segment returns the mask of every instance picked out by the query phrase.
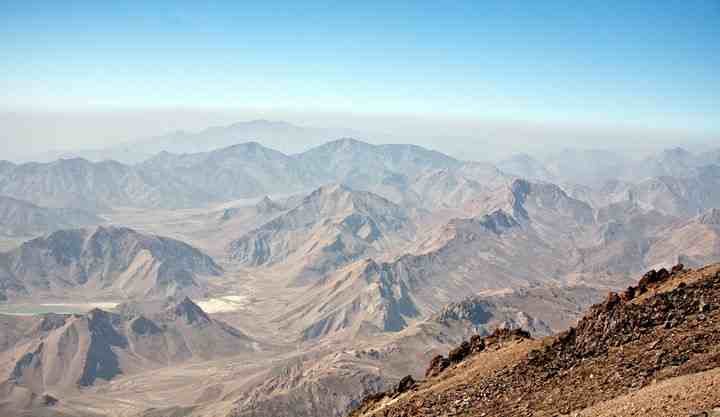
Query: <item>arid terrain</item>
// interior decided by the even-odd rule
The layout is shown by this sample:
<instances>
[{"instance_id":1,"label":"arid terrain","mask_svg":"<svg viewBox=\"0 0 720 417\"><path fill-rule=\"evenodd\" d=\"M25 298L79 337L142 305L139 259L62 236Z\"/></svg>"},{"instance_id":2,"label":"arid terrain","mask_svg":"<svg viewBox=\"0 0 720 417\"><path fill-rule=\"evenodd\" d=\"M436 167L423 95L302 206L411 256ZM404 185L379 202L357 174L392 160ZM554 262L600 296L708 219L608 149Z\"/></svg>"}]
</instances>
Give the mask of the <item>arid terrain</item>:
<instances>
[{"instance_id":1,"label":"arid terrain","mask_svg":"<svg viewBox=\"0 0 720 417\"><path fill-rule=\"evenodd\" d=\"M715 384L715 266L700 268L720 260L720 153L696 155L673 149L639 160L615 154L616 175L608 176L592 151L564 152L542 160L523 154L496 164L461 160L415 145L374 145L353 139L338 139L291 156L250 141L175 153L171 147L138 162L97 161L78 158L23 164L7 162L0 167L0 414L41 416L196 417L342 417L359 407L358 416L463 415L650 415L685 415L720 405L700 385ZM679 262L687 268L648 285L642 294L601 302L609 291L624 291L649 269L671 268ZM446 369L426 378L427 365L465 340L486 340L482 351L451 360ZM396 394L376 395L394 388L407 374L417 381ZM254 131L274 128L256 121ZM596 170L583 166L597 160ZM213 138L225 138L216 128Z\"/></svg>"},{"instance_id":2,"label":"arid terrain","mask_svg":"<svg viewBox=\"0 0 720 417\"><path fill-rule=\"evenodd\" d=\"M385 416L486 416L490 415L529 416L573 415L578 416L708 416L720 412L718 331L719 322L717 307L720 291L720 265L716 264L695 270L684 270L680 264L669 273L666 269L649 271L636 286L632 286L620 294L610 293L604 301L591 307L576 326L555 336L535 340L525 331L499 329L487 337L475 336L449 352L447 357L439 356L430 363L423 382L417 382L410 376L402 380L394 390L370 396L351 416L356 417Z\"/></svg>"}]
</instances>

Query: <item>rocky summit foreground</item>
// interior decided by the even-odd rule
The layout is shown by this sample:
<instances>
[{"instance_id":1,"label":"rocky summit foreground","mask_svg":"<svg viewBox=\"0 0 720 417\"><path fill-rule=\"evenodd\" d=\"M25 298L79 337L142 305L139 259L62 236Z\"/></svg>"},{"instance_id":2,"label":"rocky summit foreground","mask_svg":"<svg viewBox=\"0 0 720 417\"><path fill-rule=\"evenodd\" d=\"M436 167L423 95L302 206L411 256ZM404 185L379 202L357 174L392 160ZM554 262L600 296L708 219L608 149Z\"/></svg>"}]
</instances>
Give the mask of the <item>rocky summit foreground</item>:
<instances>
[{"instance_id":1,"label":"rocky summit foreground","mask_svg":"<svg viewBox=\"0 0 720 417\"><path fill-rule=\"evenodd\" d=\"M530 340L524 332L499 331L485 338L475 337L451 352L448 357L437 357L432 362L425 381L417 382L407 377L392 391L369 397L352 413L351 417L450 416L710 416L718 415L720 403L720 263L695 270L686 270L680 264L671 270L649 271L639 283L620 294L610 293L605 301L592 306L577 326L558 335L540 340Z\"/></svg>"}]
</instances>

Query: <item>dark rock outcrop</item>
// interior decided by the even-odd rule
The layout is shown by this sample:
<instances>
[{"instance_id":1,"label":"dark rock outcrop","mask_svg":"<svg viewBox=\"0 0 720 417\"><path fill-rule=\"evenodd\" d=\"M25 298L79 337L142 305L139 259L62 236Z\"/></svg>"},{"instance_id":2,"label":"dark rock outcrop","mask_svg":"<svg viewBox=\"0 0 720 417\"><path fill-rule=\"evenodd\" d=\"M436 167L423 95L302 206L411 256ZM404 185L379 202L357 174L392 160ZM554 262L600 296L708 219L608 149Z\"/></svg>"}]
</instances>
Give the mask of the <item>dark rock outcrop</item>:
<instances>
[{"instance_id":1,"label":"dark rock outcrop","mask_svg":"<svg viewBox=\"0 0 720 417\"><path fill-rule=\"evenodd\" d=\"M440 355L434 357L424 375L429 378L441 374L444 370L453 365L461 362L471 355L488 349L495 348L507 342L532 338L530 333L521 329L515 329L497 328L494 332L487 336L483 337L479 335L472 336L469 341L462 342L461 345L451 350L446 358Z\"/></svg>"}]
</instances>

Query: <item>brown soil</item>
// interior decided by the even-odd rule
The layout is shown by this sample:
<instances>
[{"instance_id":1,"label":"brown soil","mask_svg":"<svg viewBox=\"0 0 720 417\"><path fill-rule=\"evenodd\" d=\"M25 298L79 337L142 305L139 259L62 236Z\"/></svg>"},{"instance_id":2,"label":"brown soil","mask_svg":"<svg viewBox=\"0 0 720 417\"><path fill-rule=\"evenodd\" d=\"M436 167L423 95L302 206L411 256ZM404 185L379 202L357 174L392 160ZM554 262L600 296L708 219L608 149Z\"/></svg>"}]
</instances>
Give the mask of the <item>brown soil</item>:
<instances>
[{"instance_id":1,"label":"brown soil","mask_svg":"<svg viewBox=\"0 0 720 417\"><path fill-rule=\"evenodd\" d=\"M610 294L605 302L592 307L576 327L543 341L508 341L496 350L486 349L455 365L416 385L406 393L373 397L364 403L352 416L552 416L559 415L606 416L643 415L666 416L713 415L713 409L720 406L718 385L720 358L720 264L694 271L675 270L646 274L640 284L622 294ZM502 366L486 366L494 363Z\"/></svg>"}]
</instances>

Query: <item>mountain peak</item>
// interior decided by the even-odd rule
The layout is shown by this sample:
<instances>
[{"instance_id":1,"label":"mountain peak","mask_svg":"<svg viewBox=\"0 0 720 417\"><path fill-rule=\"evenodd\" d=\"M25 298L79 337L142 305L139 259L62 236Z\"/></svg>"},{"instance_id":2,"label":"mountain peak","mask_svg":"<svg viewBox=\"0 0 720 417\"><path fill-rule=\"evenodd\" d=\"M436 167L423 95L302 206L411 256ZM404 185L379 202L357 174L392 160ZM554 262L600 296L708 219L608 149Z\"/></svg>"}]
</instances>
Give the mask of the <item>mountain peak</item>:
<instances>
[{"instance_id":1,"label":"mountain peak","mask_svg":"<svg viewBox=\"0 0 720 417\"><path fill-rule=\"evenodd\" d=\"M189 324L198 324L200 325L209 323L211 320L207 314L187 296L172 308L172 311L175 317L184 319Z\"/></svg>"},{"instance_id":2,"label":"mountain peak","mask_svg":"<svg viewBox=\"0 0 720 417\"><path fill-rule=\"evenodd\" d=\"M233 128L242 127L297 127L289 122L283 121L263 119L253 119L255 120L236 122L229 126Z\"/></svg>"},{"instance_id":3,"label":"mountain peak","mask_svg":"<svg viewBox=\"0 0 720 417\"><path fill-rule=\"evenodd\" d=\"M340 138L336 140L326 143L326 146L339 150L357 147L370 147L374 145L354 138L347 137L343 137L345 138Z\"/></svg>"},{"instance_id":4,"label":"mountain peak","mask_svg":"<svg viewBox=\"0 0 720 417\"><path fill-rule=\"evenodd\" d=\"M280 154L280 152L267 147L261 144L260 142L252 140L253 141L247 141L228 146L228 147L215 150L210 153L216 155L221 155L229 153L239 152L246 153L271 152Z\"/></svg>"}]
</instances>

